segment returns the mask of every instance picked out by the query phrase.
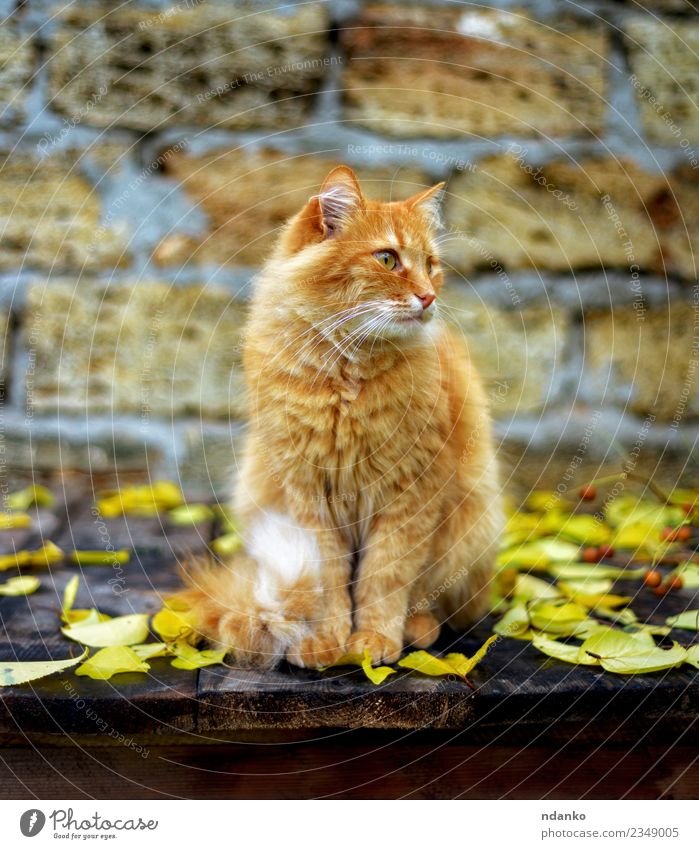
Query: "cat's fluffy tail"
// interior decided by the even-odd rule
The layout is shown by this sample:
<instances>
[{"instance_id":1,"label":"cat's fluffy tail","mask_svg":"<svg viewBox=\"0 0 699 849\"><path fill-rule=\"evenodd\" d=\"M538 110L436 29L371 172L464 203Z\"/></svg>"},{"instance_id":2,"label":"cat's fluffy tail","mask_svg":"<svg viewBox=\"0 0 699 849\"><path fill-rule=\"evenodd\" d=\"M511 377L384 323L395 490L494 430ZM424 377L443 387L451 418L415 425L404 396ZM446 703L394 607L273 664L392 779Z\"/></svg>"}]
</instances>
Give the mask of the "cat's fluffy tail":
<instances>
[{"instance_id":1,"label":"cat's fluffy tail","mask_svg":"<svg viewBox=\"0 0 699 849\"><path fill-rule=\"evenodd\" d=\"M206 557L192 559L180 565L180 573L187 588L181 595L192 609L196 632L210 642L229 651L239 665L272 668L309 632L308 617L314 606L316 589L301 580L280 598L273 585L269 585L255 560L247 553L237 553L225 564L217 563Z\"/></svg>"}]
</instances>

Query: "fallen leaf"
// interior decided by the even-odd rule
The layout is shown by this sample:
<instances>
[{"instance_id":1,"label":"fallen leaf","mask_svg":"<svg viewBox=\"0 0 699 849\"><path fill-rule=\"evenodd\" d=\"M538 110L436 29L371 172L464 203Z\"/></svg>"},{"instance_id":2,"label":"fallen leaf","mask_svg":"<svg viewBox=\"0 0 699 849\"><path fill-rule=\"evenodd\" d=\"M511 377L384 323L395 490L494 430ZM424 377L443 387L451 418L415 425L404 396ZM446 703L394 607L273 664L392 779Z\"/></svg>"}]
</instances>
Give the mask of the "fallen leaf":
<instances>
[{"instance_id":1,"label":"fallen leaf","mask_svg":"<svg viewBox=\"0 0 699 849\"><path fill-rule=\"evenodd\" d=\"M54 496L47 488L41 485L35 484L18 491L12 493L7 496L6 502L8 507L14 511L25 511L32 506L45 507L51 507L54 502Z\"/></svg>"},{"instance_id":2,"label":"fallen leaf","mask_svg":"<svg viewBox=\"0 0 699 849\"><path fill-rule=\"evenodd\" d=\"M577 603L565 601L561 603L551 602L547 600L541 600L530 606L529 615L532 626L538 630L563 636L570 636L581 633L584 629L590 627L587 609Z\"/></svg>"},{"instance_id":3,"label":"fallen leaf","mask_svg":"<svg viewBox=\"0 0 699 849\"><path fill-rule=\"evenodd\" d=\"M699 669L699 643L689 648L687 652L686 662L698 669Z\"/></svg>"},{"instance_id":4,"label":"fallen leaf","mask_svg":"<svg viewBox=\"0 0 699 849\"><path fill-rule=\"evenodd\" d=\"M108 680L114 675L129 672L147 672L150 668L149 664L130 648L126 646L115 645L103 648L91 657L75 670L75 674L79 676L86 676L96 680Z\"/></svg>"},{"instance_id":5,"label":"fallen leaf","mask_svg":"<svg viewBox=\"0 0 699 849\"><path fill-rule=\"evenodd\" d=\"M193 633L194 623L193 617L187 611L177 610L165 607L154 615L152 621L152 628L162 639L168 642L187 637Z\"/></svg>"},{"instance_id":6,"label":"fallen leaf","mask_svg":"<svg viewBox=\"0 0 699 849\"><path fill-rule=\"evenodd\" d=\"M561 596L560 590L553 584L528 574L521 574L516 578L513 594L517 599L530 600L534 600L544 598L557 598Z\"/></svg>"},{"instance_id":7,"label":"fallen leaf","mask_svg":"<svg viewBox=\"0 0 699 849\"><path fill-rule=\"evenodd\" d=\"M61 629L62 633L68 638L87 646L96 647L127 646L144 642L149 632L147 614L130 614L99 622L89 621L77 622Z\"/></svg>"},{"instance_id":8,"label":"fallen leaf","mask_svg":"<svg viewBox=\"0 0 699 849\"><path fill-rule=\"evenodd\" d=\"M0 530L15 529L30 527L32 523L31 517L25 513L8 513L0 512Z\"/></svg>"},{"instance_id":9,"label":"fallen leaf","mask_svg":"<svg viewBox=\"0 0 699 849\"><path fill-rule=\"evenodd\" d=\"M599 665L599 661L595 658L589 655L581 656L579 645L565 644L541 634L537 634L532 637L531 643L544 654L567 663L587 665Z\"/></svg>"},{"instance_id":10,"label":"fallen leaf","mask_svg":"<svg viewBox=\"0 0 699 849\"><path fill-rule=\"evenodd\" d=\"M690 561L679 565L672 573L671 577L679 577L682 581L682 586L687 589L699 589L699 564Z\"/></svg>"},{"instance_id":11,"label":"fallen leaf","mask_svg":"<svg viewBox=\"0 0 699 849\"><path fill-rule=\"evenodd\" d=\"M548 568L548 572L555 578L567 580L568 579L578 580L587 578L596 579L609 578L614 580L619 579L636 579L642 577L647 570L646 568L628 569L597 564L577 563L569 564L554 564Z\"/></svg>"},{"instance_id":12,"label":"fallen leaf","mask_svg":"<svg viewBox=\"0 0 699 849\"><path fill-rule=\"evenodd\" d=\"M511 567L544 570L552 563L561 562L566 562L577 559L580 554L580 547L572 543L556 539L539 539L516 547L500 553L497 561L499 568Z\"/></svg>"},{"instance_id":13,"label":"fallen leaf","mask_svg":"<svg viewBox=\"0 0 699 849\"><path fill-rule=\"evenodd\" d=\"M130 646L130 648L141 660L148 660L157 657L167 656L172 654L169 645L163 642L156 642L154 643L143 643Z\"/></svg>"},{"instance_id":14,"label":"fallen leaf","mask_svg":"<svg viewBox=\"0 0 699 849\"><path fill-rule=\"evenodd\" d=\"M677 615L671 616L666 619L666 623L669 627L690 630L699 630L699 610L686 610Z\"/></svg>"},{"instance_id":15,"label":"fallen leaf","mask_svg":"<svg viewBox=\"0 0 699 849\"><path fill-rule=\"evenodd\" d=\"M0 571L16 567L29 566L37 566L41 567L63 560L64 554L52 541L48 541L40 548L33 551L25 550L21 550L11 554L0 555Z\"/></svg>"},{"instance_id":16,"label":"fallen leaf","mask_svg":"<svg viewBox=\"0 0 699 849\"><path fill-rule=\"evenodd\" d=\"M644 631L630 633L608 628L597 632L586 639L580 649L581 657L587 654L598 659L604 670L621 674L647 673L678 666L686 660L686 650L674 642L672 649L665 650L657 647L651 635Z\"/></svg>"},{"instance_id":17,"label":"fallen leaf","mask_svg":"<svg viewBox=\"0 0 699 849\"><path fill-rule=\"evenodd\" d=\"M483 658L492 644L499 638L497 634L490 637L472 657L468 657L460 653L450 653L443 657L438 657L423 650L412 652L397 662L400 667L411 669L425 675L435 677L446 675L455 675L461 678L466 678L471 671Z\"/></svg>"},{"instance_id":18,"label":"fallen leaf","mask_svg":"<svg viewBox=\"0 0 699 849\"><path fill-rule=\"evenodd\" d=\"M225 556L230 555L240 550L243 546L243 542L242 538L238 532L232 532L215 538L211 543L211 547L215 553L221 556Z\"/></svg>"},{"instance_id":19,"label":"fallen leaf","mask_svg":"<svg viewBox=\"0 0 699 849\"><path fill-rule=\"evenodd\" d=\"M180 526L189 526L213 520L214 514L210 506L206 504L193 503L191 504L184 504L168 511L166 515L168 519L172 524Z\"/></svg>"},{"instance_id":20,"label":"fallen leaf","mask_svg":"<svg viewBox=\"0 0 699 849\"><path fill-rule=\"evenodd\" d=\"M182 641L178 641L170 646L170 650L175 656L170 665L179 669L191 670L201 668L215 664L222 664L227 653L227 650L213 650L211 649L199 650Z\"/></svg>"},{"instance_id":21,"label":"fallen leaf","mask_svg":"<svg viewBox=\"0 0 699 849\"><path fill-rule=\"evenodd\" d=\"M335 662L326 666L319 667L319 671L324 671L329 668L345 666L356 666L361 667L366 677L375 685L380 685L389 675L393 674L397 671L387 666L383 666L373 667L372 660L369 649L365 647L363 655L356 653L348 653L342 656Z\"/></svg>"},{"instance_id":22,"label":"fallen leaf","mask_svg":"<svg viewBox=\"0 0 699 849\"><path fill-rule=\"evenodd\" d=\"M514 604L495 625L493 629L497 635L519 639L529 639L531 636L529 616L525 604Z\"/></svg>"},{"instance_id":23,"label":"fallen leaf","mask_svg":"<svg viewBox=\"0 0 699 849\"><path fill-rule=\"evenodd\" d=\"M33 576L23 576L12 578L0 585L0 596L19 596L28 595L34 592L40 587L40 583L39 579Z\"/></svg>"},{"instance_id":24,"label":"fallen leaf","mask_svg":"<svg viewBox=\"0 0 699 849\"><path fill-rule=\"evenodd\" d=\"M79 576L75 575L69 579L64 589L62 601L62 617L66 621L68 621L68 616L73 608L76 599L79 586Z\"/></svg>"},{"instance_id":25,"label":"fallen leaf","mask_svg":"<svg viewBox=\"0 0 699 849\"><path fill-rule=\"evenodd\" d=\"M59 661L38 661L6 662L0 661L0 686L9 686L26 683L45 677L72 667L81 662L89 654L86 648L80 656Z\"/></svg>"},{"instance_id":26,"label":"fallen leaf","mask_svg":"<svg viewBox=\"0 0 699 849\"><path fill-rule=\"evenodd\" d=\"M69 556L72 562L82 566L91 565L106 565L125 564L129 562L130 558L130 551L127 549L119 549L117 550L75 550L71 552Z\"/></svg>"}]
</instances>

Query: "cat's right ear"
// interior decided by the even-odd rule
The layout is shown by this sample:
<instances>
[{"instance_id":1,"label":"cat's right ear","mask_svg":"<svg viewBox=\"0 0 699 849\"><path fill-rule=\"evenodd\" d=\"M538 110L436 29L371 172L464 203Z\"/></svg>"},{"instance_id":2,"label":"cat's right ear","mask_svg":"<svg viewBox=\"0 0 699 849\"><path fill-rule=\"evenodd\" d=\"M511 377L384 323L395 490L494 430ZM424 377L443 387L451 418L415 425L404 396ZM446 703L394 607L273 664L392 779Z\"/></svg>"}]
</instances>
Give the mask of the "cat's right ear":
<instances>
[{"instance_id":1,"label":"cat's right ear","mask_svg":"<svg viewBox=\"0 0 699 849\"><path fill-rule=\"evenodd\" d=\"M365 208L365 201L355 174L348 166L338 166L330 172L324 181L317 197L321 228L325 237L331 237L342 230L356 214Z\"/></svg>"}]
</instances>

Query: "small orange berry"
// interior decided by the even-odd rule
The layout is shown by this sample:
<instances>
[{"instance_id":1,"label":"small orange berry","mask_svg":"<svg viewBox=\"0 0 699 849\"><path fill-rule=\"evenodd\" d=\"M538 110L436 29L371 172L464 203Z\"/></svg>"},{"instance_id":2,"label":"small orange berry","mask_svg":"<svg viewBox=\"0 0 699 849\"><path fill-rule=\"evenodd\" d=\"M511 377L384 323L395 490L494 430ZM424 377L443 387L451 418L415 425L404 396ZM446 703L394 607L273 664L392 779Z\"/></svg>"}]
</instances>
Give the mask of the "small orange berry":
<instances>
[{"instance_id":1,"label":"small orange berry","mask_svg":"<svg viewBox=\"0 0 699 849\"><path fill-rule=\"evenodd\" d=\"M584 549L582 556L583 561L589 563L594 563L598 562L600 558L598 549L595 547L588 547Z\"/></svg>"},{"instance_id":2,"label":"small orange berry","mask_svg":"<svg viewBox=\"0 0 699 849\"><path fill-rule=\"evenodd\" d=\"M593 501L596 499L597 495L596 487L592 484L588 484L581 487L579 491L579 496L582 500L587 501Z\"/></svg>"},{"instance_id":3,"label":"small orange berry","mask_svg":"<svg viewBox=\"0 0 699 849\"><path fill-rule=\"evenodd\" d=\"M683 585L682 577L676 575L669 578L666 584L669 590L673 591L682 589Z\"/></svg>"},{"instance_id":4,"label":"small orange berry","mask_svg":"<svg viewBox=\"0 0 699 849\"><path fill-rule=\"evenodd\" d=\"M662 577L661 573L657 570L648 570L645 574L643 580L645 586L653 588L659 587L662 582Z\"/></svg>"},{"instance_id":5,"label":"small orange berry","mask_svg":"<svg viewBox=\"0 0 699 849\"><path fill-rule=\"evenodd\" d=\"M597 550L599 559L612 558L614 557L615 551L613 547L608 545L600 545Z\"/></svg>"},{"instance_id":6,"label":"small orange berry","mask_svg":"<svg viewBox=\"0 0 699 849\"><path fill-rule=\"evenodd\" d=\"M674 538L679 541L686 541L690 539L692 535L692 529L687 525L683 525L676 530Z\"/></svg>"}]
</instances>

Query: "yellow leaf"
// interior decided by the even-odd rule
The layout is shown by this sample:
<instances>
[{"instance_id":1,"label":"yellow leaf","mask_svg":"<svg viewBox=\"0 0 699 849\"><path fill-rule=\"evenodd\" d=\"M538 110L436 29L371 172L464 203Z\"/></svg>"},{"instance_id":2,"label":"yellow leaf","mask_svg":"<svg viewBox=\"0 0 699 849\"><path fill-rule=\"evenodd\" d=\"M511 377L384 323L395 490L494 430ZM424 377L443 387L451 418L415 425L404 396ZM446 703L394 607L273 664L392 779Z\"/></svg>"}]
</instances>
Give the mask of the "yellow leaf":
<instances>
[{"instance_id":1,"label":"yellow leaf","mask_svg":"<svg viewBox=\"0 0 699 849\"><path fill-rule=\"evenodd\" d=\"M66 621L68 621L68 616L72 610L75 602L79 585L79 576L75 575L68 581L64 589L62 604L62 617Z\"/></svg>"},{"instance_id":2,"label":"yellow leaf","mask_svg":"<svg viewBox=\"0 0 699 849\"><path fill-rule=\"evenodd\" d=\"M530 510L537 511L548 512L556 506L564 506L560 493L552 490L535 490L528 495L524 502L525 506Z\"/></svg>"},{"instance_id":3,"label":"yellow leaf","mask_svg":"<svg viewBox=\"0 0 699 849\"><path fill-rule=\"evenodd\" d=\"M548 571L553 577L564 580L599 579L634 579L643 577L647 568L629 569L596 564L576 563L569 564L555 564L549 567Z\"/></svg>"},{"instance_id":4,"label":"yellow leaf","mask_svg":"<svg viewBox=\"0 0 699 849\"><path fill-rule=\"evenodd\" d=\"M89 650L85 649L80 656L60 661L46 661L0 662L0 686L9 686L26 683L39 679L64 670L76 665L87 656Z\"/></svg>"},{"instance_id":5,"label":"yellow leaf","mask_svg":"<svg viewBox=\"0 0 699 849\"><path fill-rule=\"evenodd\" d=\"M167 516L170 522L179 526L184 526L195 525L204 522L210 521L214 518L214 514L210 506L206 504L194 503L192 504L186 504L173 508L167 512Z\"/></svg>"},{"instance_id":6,"label":"yellow leaf","mask_svg":"<svg viewBox=\"0 0 699 849\"><path fill-rule=\"evenodd\" d=\"M211 547L215 553L221 556L225 556L233 554L243 547L243 541L238 532L232 532L216 538L211 542Z\"/></svg>"},{"instance_id":7,"label":"yellow leaf","mask_svg":"<svg viewBox=\"0 0 699 849\"><path fill-rule=\"evenodd\" d=\"M552 511L545 516L544 526L547 532L555 534L583 545L599 545L609 542L611 535L611 531L605 524L589 514L570 515L561 513L557 511ZM569 559L577 558L577 551L575 556Z\"/></svg>"},{"instance_id":8,"label":"yellow leaf","mask_svg":"<svg viewBox=\"0 0 699 849\"><path fill-rule=\"evenodd\" d=\"M89 565L106 565L125 564L129 562L130 558L130 552L127 548L117 550L75 550L70 553L70 559L75 563L82 566Z\"/></svg>"},{"instance_id":9,"label":"yellow leaf","mask_svg":"<svg viewBox=\"0 0 699 849\"><path fill-rule=\"evenodd\" d=\"M12 578L0 585L0 596L20 596L30 594L34 592L40 587L40 583L39 579L33 576L23 576Z\"/></svg>"},{"instance_id":10,"label":"yellow leaf","mask_svg":"<svg viewBox=\"0 0 699 849\"><path fill-rule=\"evenodd\" d=\"M651 635L643 631L631 633L611 628L601 628L585 640L580 648L581 656L587 653L599 659L603 658L611 658L636 655L654 649L655 643Z\"/></svg>"},{"instance_id":11,"label":"yellow leaf","mask_svg":"<svg viewBox=\"0 0 699 849\"><path fill-rule=\"evenodd\" d=\"M538 630L565 636L570 636L581 632L581 625L588 622L587 609L581 605L571 602L558 603L542 600L531 605L529 613L532 626Z\"/></svg>"},{"instance_id":12,"label":"yellow leaf","mask_svg":"<svg viewBox=\"0 0 699 849\"><path fill-rule=\"evenodd\" d=\"M589 665L598 665L599 661L590 655L580 656L580 645L575 645L565 644L541 634L537 634L532 637L532 644L543 653L549 656L567 663Z\"/></svg>"},{"instance_id":13,"label":"yellow leaf","mask_svg":"<svg viewBox=\"0 0 699 849\"><path fill-rule=\"evenodd\" d=\"M615 499L608 504L605 513L606 522L616 528L639 524L652 525L657 531L666 526L674 526L684 521L685 515L682 509L676 506L660 504L656 501L648 499L642 500L632 496L623 496Z\"/></svg>"},{"instance_id":14,"label":"yellow leaf","mask_svg":"<svg viewBox=\"0 0 699 849\"><path fill-rule=\"evenodd\" d=\"M620 674L640 674L658 671L679 666L687 660L687 651L675 641L672 648L666 650L656 647L645 652L633 655L602 658L600 662L603 668L608 671Z\"/></svg>"},{"instance_id":15,"label":"yellow leaf","mask_svg":"<svg viewBox=\"0 0 699 849\"><path fill-rule=\"evenodd\" d=\"M124 514L145 516L156 515L161 511L169 510L184 503L184 498L180 489L173 481L158 481L150 485L129 486L119 490L100 493L97 503L98 509L104 518L112 518Z\"/></svg>"},{"instance_id":16,"label":"yellow leaf","mask_svg":"<svg viewBox=\"0 0 699 849\"><path fill-rule=\"evenodd\" d=\"M224 505L219 504L214 507L214 512L218 519L225 534L232 533L239 533L239 526L231 509Z\"/></svg>"},{"instance_id":17,"label":"yellow leaf","mask_svg":"<svg viewBox=\"0 0 699 849\"><path fill-rule=\"evenodd\" d=\"M500 553L497 560L498 566L503 567L511 567L543 570L553 563L575 560L579 557L580 547L572 543L555 539L540 539Z\"/></svg>"},{"instance_id":18,"label":"yellow leaf","mask_svg":"<svg viewBox=\"0 0 699 849\"><path fill-rule=\"evenodd\" d=\"M172 653L168 644L161 642L155 642L153 643L143 643L130 646L130 649L142 660L148 660L152 658L171 655Z\"/></svg>"},{"instance_id":19,"label":"yellow leaf","mask_svg":"<svg viewBox=\"0 0 699 849\"><path fill-rule=\"evenodd\" d=\"M628 604L631 600L631 597L605 593L593 594L583 592L572 587L564 581L559 581L558 586L567 597L573 601L589 609L599 607L611 609Z\"/></svg>"},{"instance_id":20,"label":"yellow leaf","mask_svg":"<svg viewBox=\"0 0 699 849\"><path fill-rule=\"evenodd\" d=\"M191 635L193 631L194 622L192 616L186 611L175 610L165 607L153 616L152 623L153 630L164 640L168 642Z\"/></svg>"},{"instance_id":21,"label":"yellow leaf","mask_svg":"<svg viewBox=\"0 0 699 849\"><path fill-rule=\"evenodd\" d=\"M171 652L175 655L175 659L171 663L172 666L180 669L191 670L205 667L210 665L223 663L227 650L198 650L185 642L180 641L173 644L170 648Z\"/></svg>"},{"instance_id":22,"label":"yellow leaf","mask_svg":"<svg viewBox=\"0 0 699 849\"><path fill-rule=\"evenodd\" d=\"M668 617L666 620L666 624L671 627L689 630L699 630L699 610L686 610L677 615Z\"/></svg>"},{"instance_id":23,"label":"yellow leaf","mask_svg":"<svg viewBox=\"0 0 699 849\"><path fill-rule=\"evenodd\" d=\"M382 683L389 675L393 674L397 671L387 666L372 667L372 659L368 648L365 648L362 656L357 653L347 653L333 663L323 667L319 667L319 671L324 671L328 668L346 666L357 666L361 667L365 675L373 684L378 685Z\"/></svg>"},{"instance_id":24,"label":"yellow leaf","mask_svg":"<svg viewBox=\"0 0 699 849\"><path fill-rule=\"evenodd\" d=\"M51 492L44 486L35 484L18 491L9 494L7 498L7 504L10 509L14 511L25 511L32 506L45 507L51 507L54 502L54 498Z\"/></svg>"},{"instance_id":25,"label":"yellow leaf","mask_svg":"<svg viewBox=\"0 0 699 849\"><path fill-rule=\"evenodd\" d=\"M88 646L95 647L126 646L144 642L148 635L148 614L130 614L99 622L78 622L61 629L62 633L67 637Z\"/></svg>"},{"instance_id":26,"label":"yellow leaf","mask_svg":"<svg viewBox=\"0 0 699 849\"><path fill-rule=\"evenodd\" d=\"M636 522L622 525L618 528L611 542L616 549L636 552L639 557L649 553L651 557L661 547L658 538L658 529L654 524L646 522Z\"/></svg>"},{"instance_id":27,"label":"yellow leaf","mask_svg":"<svg viewBox=\"0 0 699 849\"><path fill-rule=\"evenodd\" d=\"M79 676L86 676L96 680L109 680L113 675L130 672L147 672L150 668L149 664L142 659L129 647L117 645L103 648L76 669L75 674Z\"/></svg>"},{"instance_id":28,"label":"yellow leaf","mask_svg":"<svg viewBox=\"0 0 699 849\"><path fill-rule=\"evenodd\" d=\"M497 634L490 637L473 656L469 658L460 653L451 653L441 658L422 650L413 652L407 655L397 663L401 667L411 669L428 676L435 677L446 675L455 675L464 679L482 659L490 647L498 638Z\"/></svg>"},{"instance_id":29,"label":"yellow leaf","mask_svg":"<svg viewBox=\"0 0 699 849\"><path fill-rule=\"evenodd\" d=\"M32 523L31 517L25 513L0 513L0 530L15 529L30 527Z\"/></svg>"},{"instance_id":30,"label":"yellow leaf","mask_svg":"<svg viewBox=\"0 0 699 849\"><path fill-rule=\"evenodd\" d=\"M526 608L524 604L517 604L512 606L496 624L493 629L496 634L502 636L520 639L529 639L531 635L529 617Z\"/></svg>"},{"instance_id":31,"label":"yellow leaf","mask_svg":"<svg viewBox=\"0 0 699 849\"><path fill-rule=\"evenodd\" d=\"M565 581L565 585L571 592L580 592L584 594L595 595L603 595L607 593L612 589L613 581L608 578L602 578L589 577L581 579L574 579ZM557 586L562 587L564 582L558 580Z\"/></svg>"},{"instance_id":32,"label":"yellow leaf","mask_svg":"<svg viewBox=\"0 0 699 849\"><path fill-rule=\"evenodd\" d=\"M559 598L561 594L557 587L553 584L528 574L519 574L515 583L514 594L517 599L531 600L543 598Z\"/></svg>"},{"instance_id":33,"label":"yellow leaf","mask_svg":"<svg viewBox=\"0 0 699 849\"><path fill-rule=\"evenodd\" d=\"M26 561L26 565L43 567L61 561L65 556L63 551L54 543L50 541L46 541L39 550L28 552L28 556Z\"/></svg>"},{"instance_id":34,"label":"yellow leaf","mask_svg":"<svg viewBox=\"0 0 699 849\"><path fill-rule=\"evenodd\" d=\"M686 662L698 669L699 669L699 643L689 648L687 652Z\"/></svg>"},{"instance_id":35,"label":"yellow leaf","mask_svg":"<svg viewBox=\"0 0 699 849\"><path fill-rule=\"evenodd\" d=\"M112 617L93 608L87 609L81 609L73 608L68 611L62 613L62 617L65 622L69 624L78 623L93 623L109 621Z\"/></svg>"}]
</instances>

